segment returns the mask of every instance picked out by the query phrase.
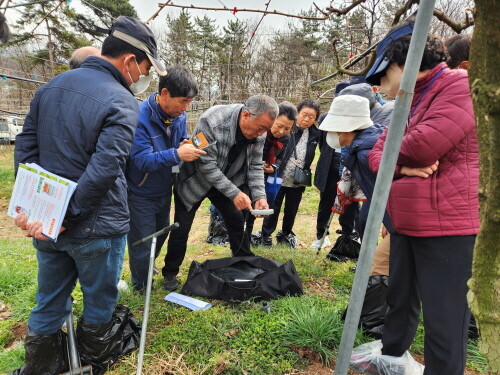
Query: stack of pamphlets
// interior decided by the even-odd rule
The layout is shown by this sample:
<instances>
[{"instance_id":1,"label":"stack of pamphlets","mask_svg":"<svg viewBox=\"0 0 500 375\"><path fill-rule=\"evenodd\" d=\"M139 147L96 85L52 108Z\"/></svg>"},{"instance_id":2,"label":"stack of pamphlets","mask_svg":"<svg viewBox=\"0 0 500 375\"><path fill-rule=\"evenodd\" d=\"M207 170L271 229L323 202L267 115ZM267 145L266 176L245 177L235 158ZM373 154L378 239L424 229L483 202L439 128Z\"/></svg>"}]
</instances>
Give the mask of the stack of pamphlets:
<instances>
[{"instance_id":1,"label":"stack of pamphlets","mask_svg":"<svg viewBox=\"0 0 500 375\"><path fill-rule=\"evenodd\" d=\"M34 163L19 164L18 171L8 210L8 215L15 218L20 213L25 213L28 218L28 223L39 221L42 222L42 233L50 239L56 241L64 219L70 199L76 188L77 183L57 175L46 170Z\"/></svg>"}]
</instances>

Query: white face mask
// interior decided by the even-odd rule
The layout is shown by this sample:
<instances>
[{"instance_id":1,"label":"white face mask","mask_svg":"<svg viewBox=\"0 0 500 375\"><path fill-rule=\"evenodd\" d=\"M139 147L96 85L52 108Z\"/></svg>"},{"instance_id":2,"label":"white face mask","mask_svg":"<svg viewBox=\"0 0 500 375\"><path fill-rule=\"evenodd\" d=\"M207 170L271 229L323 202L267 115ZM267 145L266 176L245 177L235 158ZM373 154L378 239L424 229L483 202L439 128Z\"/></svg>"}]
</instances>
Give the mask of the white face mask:
<instances>
[{"instance_id":1,"label":"white face mask","mask_svg":"<svg viewBox=\"0 0 500 375\"><path fill-rule=\"evenodd\" d=\"M130 78L133 83L129 86L130 89L134 95L137 95L142 93L149 87L152 77L151 75L147 75L147 76L140 74L137 82L133 82L133 80L130 74L130 72L128 72ZM139 71L140 72L141 72L136 60L134 60L136 64Z\"/></svg>"},{"instance_id":2,"label":"white face mask","mask_svg":"<svg viewBox=\"0 0 500 375\"><path fill-rule=\"evenodd\" d=\"M328 132L326 137L326 141L327 143L331 148L338 149L342 147L340 144L339 138L337 133L335 132Z\"/></svg>"}]
</instances>

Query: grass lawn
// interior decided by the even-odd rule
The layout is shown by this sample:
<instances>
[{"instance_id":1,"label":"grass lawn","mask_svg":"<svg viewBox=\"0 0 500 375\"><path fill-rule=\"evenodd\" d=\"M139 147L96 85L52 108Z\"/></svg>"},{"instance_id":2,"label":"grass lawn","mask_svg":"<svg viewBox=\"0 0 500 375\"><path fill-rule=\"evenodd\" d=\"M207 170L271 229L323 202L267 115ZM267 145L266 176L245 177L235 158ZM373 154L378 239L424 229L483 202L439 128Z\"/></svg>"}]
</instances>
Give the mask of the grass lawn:
<instances>
[{"instance_id":1,"label":"grass lawn","mask_svg":"<svg viewBox=\"0 0 500 375\"><path fill-rule=\"evenodd\" d=\"M326 374L330 373L340 340L343 324L340 318L347 304L354 275L350 270L354 263L335 263L325 259L326 249L318 255L307 247L315 238L315 216L318 199L316 188L307 188L296 223L296 231L302 247L294 250L279 246L270 249L258 248L255 252L259 255L282 262L292 260L303 282L304 296L283 298L270 302L270 313L261 311L261 304L251 301L234 304L213 300L208 301L214 306L207 310L195 312L163 300L166 294L161 285L161 275L155 276L156 284L152 296L143 373L151 375L160 374ZM23 238L4 213L0 226L0 312L0 373L6 373L22 365L24 358L23 337L29 312L35 305L36 281L36 254L28 239ZM209 219L208 203L204 202L197 214L190 237L187 255L181 269L180 280L185 282L190 262L230 256L229 248L205 243ZM12 187L12 149L1 149L0 154L0 200L3 212ZM142 320L144 297L134 292L123 291L118 302L129 306L138 320ZM477 342L471 340L469 351L468 374L484 373L485 361L477 349ZM137 351L113 365L108 374L135 374ZM411 352L418 357L423 353L423 330L421 326ZM81 315L82 295L78 287L74 292L76 316ZM126 259L122 278L130 285L130 273ZM359 333L355 345L372 340ZM157 269L163 266L163 255L156 262ZM255 229L259 229L263 219L257 219Z\"/></svg>"}]
</instances>

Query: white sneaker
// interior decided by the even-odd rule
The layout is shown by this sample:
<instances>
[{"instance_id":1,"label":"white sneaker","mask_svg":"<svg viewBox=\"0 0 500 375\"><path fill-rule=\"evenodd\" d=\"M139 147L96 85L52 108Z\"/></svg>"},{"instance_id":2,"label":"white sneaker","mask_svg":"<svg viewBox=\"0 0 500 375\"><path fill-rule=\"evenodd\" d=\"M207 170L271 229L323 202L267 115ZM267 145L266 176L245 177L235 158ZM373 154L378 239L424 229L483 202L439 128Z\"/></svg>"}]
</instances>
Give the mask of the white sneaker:
<instances>
[{"instance_id":1,"label":"white sneaker","mask_svg":"<svg viewBox=\"0 0 500 375\"><path fill-rule=\"evenodd\" d=\"M319 240L316 240L311 244L310 249L319 249L321 241L321 239L317 239ZM322 246L321 247L321 248L325 248L331 245L331 243L328 236L324 239Z\"/></svg>"}]
</instances>

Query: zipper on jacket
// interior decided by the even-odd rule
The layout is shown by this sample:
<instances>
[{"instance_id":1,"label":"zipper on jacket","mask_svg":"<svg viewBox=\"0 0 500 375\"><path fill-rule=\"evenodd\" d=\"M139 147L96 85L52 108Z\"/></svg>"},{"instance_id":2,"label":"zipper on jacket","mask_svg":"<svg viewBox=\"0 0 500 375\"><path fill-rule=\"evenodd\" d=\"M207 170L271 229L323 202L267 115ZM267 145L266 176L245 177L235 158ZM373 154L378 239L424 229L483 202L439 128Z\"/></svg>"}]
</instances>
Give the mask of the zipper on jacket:
<instances>
[{"instance_id":1,"label":"zipper on jacket","mask_svg":"<svg viewBox=\"0 0 500 375\"><path fill-rule=\"evenodd\" d=\"M146 181L149 175L149 173L145 173L144 177L143 178L138 185L138 187L142 187Z\"/></svg>"}]
</instances>

